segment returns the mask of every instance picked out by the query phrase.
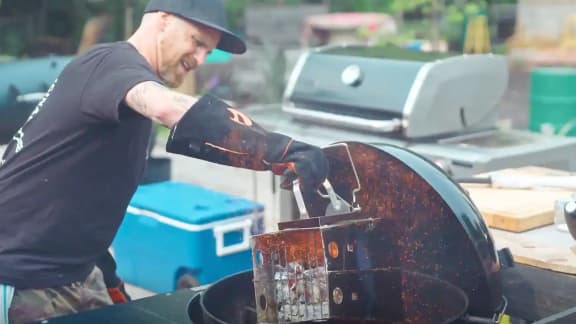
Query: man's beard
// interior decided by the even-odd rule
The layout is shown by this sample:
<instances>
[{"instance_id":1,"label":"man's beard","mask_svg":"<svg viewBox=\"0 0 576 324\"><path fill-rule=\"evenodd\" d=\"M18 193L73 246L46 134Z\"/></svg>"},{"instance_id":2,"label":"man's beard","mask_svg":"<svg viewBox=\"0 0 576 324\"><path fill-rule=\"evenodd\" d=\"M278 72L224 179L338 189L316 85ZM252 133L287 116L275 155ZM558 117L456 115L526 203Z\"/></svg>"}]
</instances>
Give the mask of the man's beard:
<instances>
[{"instance_id":1,"label":"man's beard","mask_svg":"<svg viewBox=\"0 0 576 324\"><path fill-rule=\"evenodd\" d=\"M175 63L175 66L167 65L162 64L164 57L162 54L166 52L167 47L163 40L159 41L156 47L157 55L158 73L159 76L166 85L172 88L178 88L183 82L185 75L180 76L178 75L179 63Z\"/></svg>"},{"instance_id":2,"label":"man's beard","mask_svg":"<svg viewBox=\"0 0 576 324\"><path fill-rule=\"evenodd\" d=\"M160 77L164 82L166 85L172 88L177 88L183 83L184 77L185 76L180 76L175 72L165 71L161 71L160 73Z\"/></svg>"}]
</instances>

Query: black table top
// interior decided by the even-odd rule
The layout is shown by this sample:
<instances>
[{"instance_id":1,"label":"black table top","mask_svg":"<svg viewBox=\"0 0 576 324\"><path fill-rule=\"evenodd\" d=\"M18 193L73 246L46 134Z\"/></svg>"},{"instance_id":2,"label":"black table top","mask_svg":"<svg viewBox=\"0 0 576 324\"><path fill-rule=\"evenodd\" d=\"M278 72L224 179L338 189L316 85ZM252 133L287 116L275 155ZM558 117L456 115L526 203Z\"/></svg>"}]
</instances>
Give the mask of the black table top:
<instances>
[{"instance_id":1,"label":"black table top","mask_svg":"<svg viewBox=\"0 0 576 324\"><path fill-rule=\"evenodd\" d=\"M38 322L38 324L70 324L74 323L91 324L113 323L132 324L130 323L147 324L171 323L174 324L189 324L193 322L188 317L187 306L190 300L196 295L206 288L199 287L197 288L180 290L170 293L157 295L137 300L127 303L114 305L98 309L60 317Z\"/></svg>"},{"instance_id":2,"label":"black table top","mask_svg":"<svg viewBox=\"0 0 576 324\"><path fill-rule=\"evenodd\" d=\"M502 272L503 291L509 302L506 313L516 318L524 319L530 322L542 320L537 323L574 323L576 311L576 276L568 275L521 264L517 264L515 267L506 269ZM168 323L177 324L189 324L193 323L188 314L188 303L195 296L205 290L207 286L180 290L171 293L158 295L133 301L128 303L115 305L80 313L39 322L36 324L61 324L80 323L85 324L116 323L129 324L133 323L146 324ZM201 311L197 310L193 313L201 316ZM193 322L202 323L202 320Z\"/></svg>"}]
</instances>

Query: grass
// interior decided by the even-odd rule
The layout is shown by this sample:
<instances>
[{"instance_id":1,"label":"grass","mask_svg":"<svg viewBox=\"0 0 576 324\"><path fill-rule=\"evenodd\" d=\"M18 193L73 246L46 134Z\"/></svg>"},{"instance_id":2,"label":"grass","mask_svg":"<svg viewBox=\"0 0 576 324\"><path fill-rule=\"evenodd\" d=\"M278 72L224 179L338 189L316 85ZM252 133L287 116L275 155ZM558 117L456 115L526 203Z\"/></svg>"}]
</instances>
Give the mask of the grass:
<instances>
[{"instance_id":1,"label":"grass","mask_svg":"<svg viewBox=\"0 0 576 324\"><path fill-rule=\"evenodd\" d=\"M160 125L155 125L155 126L157 129L156 142L158 142L165 143L167 140L169 136L170 129Z\"/></svg>"}]
</instances>

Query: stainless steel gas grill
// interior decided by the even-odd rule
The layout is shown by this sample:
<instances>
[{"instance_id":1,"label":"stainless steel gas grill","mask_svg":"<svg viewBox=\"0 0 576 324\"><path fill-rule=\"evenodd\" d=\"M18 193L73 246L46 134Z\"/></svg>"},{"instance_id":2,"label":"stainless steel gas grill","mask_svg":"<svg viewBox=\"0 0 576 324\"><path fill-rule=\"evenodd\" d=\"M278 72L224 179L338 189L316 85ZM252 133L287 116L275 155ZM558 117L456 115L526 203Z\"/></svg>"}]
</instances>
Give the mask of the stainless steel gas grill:
<instances>
[{"instance_id":1,"label":"stainless steel gas grill","mask_svg":"<svg viewBox=\"0 0 576 324\"><path fill-rule=\"evenodd\" d=\"M248 108L249 114L263 126L320 145L351 140L374 144L391 144L408 148L436 161L457 176L465 176L501 168L531 164L576 170L572 157L576 152L576 139L545 135L498 127L498 106L508 86L508 67L504 57L490 54L458 56L420 60L385 58L378 47L351 47L343 46L316 49L302 53L289 78L282 104Z\"/></svg>"},{"instance_id":2,"label":"stainless steel gas grill","mask_svg":"<svg viewBox=\"0 0 576 324\"><path fill-rule=\"evenodd\" d=\"M496 105L504 94L508 78L505 58L493 55L474 55L460 56L427 62L386 59L369 56L378 54L369 48L336 48L328 50L307 53L302 55L288 83L282 110L296 119L316 123L378 133L388 136L396 135L409 139L427 138L493 128L497 118Z\"/></svg>"}]
</instances>

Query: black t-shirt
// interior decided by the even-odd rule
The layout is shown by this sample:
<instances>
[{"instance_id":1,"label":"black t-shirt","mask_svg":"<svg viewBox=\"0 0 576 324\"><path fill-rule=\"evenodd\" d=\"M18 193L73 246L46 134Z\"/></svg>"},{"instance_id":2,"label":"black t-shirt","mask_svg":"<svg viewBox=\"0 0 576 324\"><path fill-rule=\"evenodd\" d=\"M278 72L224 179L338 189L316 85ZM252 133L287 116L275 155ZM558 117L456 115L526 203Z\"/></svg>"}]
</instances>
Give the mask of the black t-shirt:
<instances>
[{"instance_id":1,"label":"black t-shirt","mask_svg":"<svg viewBox=\"0 0 576 324\"><path fill-rule=\"evenodd\" d=\"M151 128L151 121L125 105L123 99L130 88L143 81L161 81L144 58L126 41L97 46L76 58L68 64L21 129L14 137L0 162L0 283L11 285L21 289L54 287L85 279L93 267L96 258L108 248L122 220L127 206L143 174L147 157L147 149Z\"/></svg>"}]
</instances>

